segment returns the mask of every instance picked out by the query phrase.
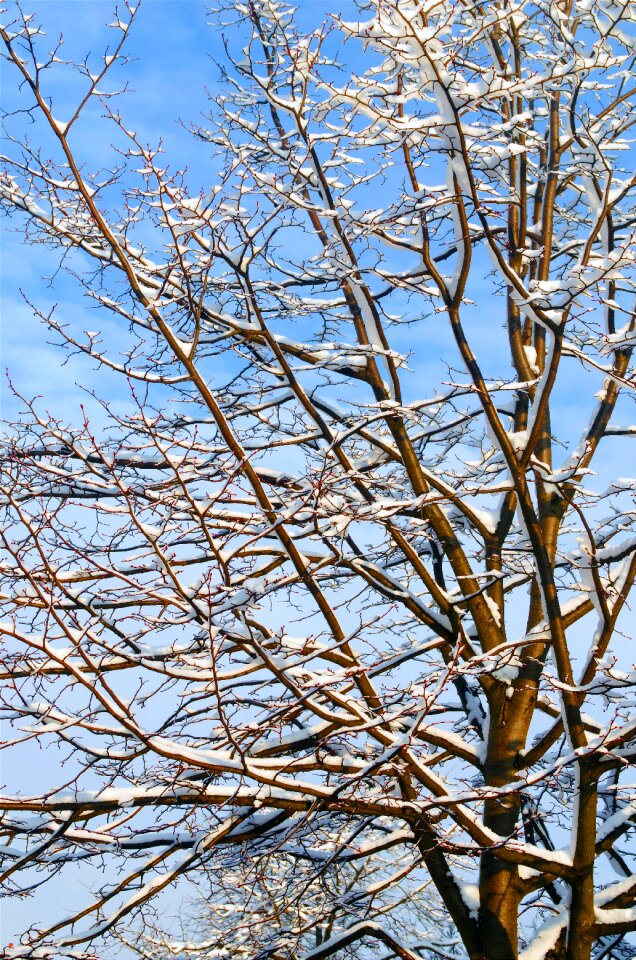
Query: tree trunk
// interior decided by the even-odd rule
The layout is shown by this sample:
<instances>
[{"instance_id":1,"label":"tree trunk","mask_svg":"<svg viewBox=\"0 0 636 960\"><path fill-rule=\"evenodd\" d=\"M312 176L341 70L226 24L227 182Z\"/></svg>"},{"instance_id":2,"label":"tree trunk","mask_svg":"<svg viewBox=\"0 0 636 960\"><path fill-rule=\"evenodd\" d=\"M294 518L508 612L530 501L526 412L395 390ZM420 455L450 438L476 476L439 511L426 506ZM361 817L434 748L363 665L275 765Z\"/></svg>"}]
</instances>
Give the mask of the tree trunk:
<instances>
[{"instance_id":1,"label":"tree trunk","mask_svg":"<svg viewBox=\"0 0 636 960\"><path fill-rule=\"evenodd\" d=\"M480 934L487 960L515 960L518 956L518 913L521 896L517 865L500 861L495 850L483 852L480 868ZM515 759L520 748L512 723L508 723L510 702L506 696L506 689L501 683L491 696L491 725L489 731L485 776L487 785L495 787L507 786L516 780ZM484 807L484 825L505 840L514 833L520 810L519 794L515 793L501 798L487 798Z\"/></svg>"}]
</instances>

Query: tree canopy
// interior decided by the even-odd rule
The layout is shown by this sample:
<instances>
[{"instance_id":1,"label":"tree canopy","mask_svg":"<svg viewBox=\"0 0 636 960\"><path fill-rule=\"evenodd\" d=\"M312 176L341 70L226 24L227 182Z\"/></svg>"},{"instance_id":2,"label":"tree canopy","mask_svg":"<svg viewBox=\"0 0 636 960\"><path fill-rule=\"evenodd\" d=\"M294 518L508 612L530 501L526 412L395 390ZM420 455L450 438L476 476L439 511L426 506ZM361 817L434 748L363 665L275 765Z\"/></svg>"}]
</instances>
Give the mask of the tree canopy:
<instances>
[{"instance_id":1,"label":"tree canopy","mask_svg":"<svg viewBox=\"0 0 636 960\"><path fill-rule=\"evenodd\" d=\"M36 743L56 752L60 769L42 772L41 789L1 791L1 880L7 896L28 897L70 882L89 886L54 923L34 923L3 955L16 958L95 957L123 945L145 956L317 960L326 956L554 960L631 956L636 917L633 842L636 671L628 603L636 572L635 480L622 475L633 459L636 215L634 125L636 10L629 0L369 0L308 20L276 0L225 1L209 16L224 42L220 87L202 116L189 118L193 150L210 158L210 182L200 191L162 149L128 128L122 88L128 38L146 7L119 6L104 51L70 63L33 16L10 2L0 33L12 96L0 184L2 207L36 265L39 247L59 252L60 270L85 293L85 315L71 320L23 293L61 350L84 357L88 390L94 368L108 372L113 388L93 397L94 415L56 413L54 397L33 398L14 386L22 412L3 426L0 499L0 703L6 753L18 768ZM163 905L184 888L198 890L201 923L180 934L162 921ZM96 123L111 145L97 165L83 155ZM75 92L75 107L62 118L55 108L60 75Z\"/></svg>"}]
</instances>

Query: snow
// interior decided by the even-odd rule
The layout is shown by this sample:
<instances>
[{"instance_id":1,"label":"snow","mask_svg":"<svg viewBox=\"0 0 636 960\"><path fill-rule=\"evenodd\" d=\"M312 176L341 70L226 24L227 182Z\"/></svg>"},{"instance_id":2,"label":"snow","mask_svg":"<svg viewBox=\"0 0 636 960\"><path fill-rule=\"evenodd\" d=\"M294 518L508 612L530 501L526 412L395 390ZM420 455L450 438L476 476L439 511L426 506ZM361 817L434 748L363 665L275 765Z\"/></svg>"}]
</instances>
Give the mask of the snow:
<instances>
[{"instance_id":1,"label":"snow","mask_svg":"<svg viewBox=\"0 0 636 960\"><path fill-rule=\"evenodd\" d=\"M543 924L538 933L534 938L532 943L522 950L519 956L519 960L545 960L546 954L556 945L559 935L568 922L569 904L566 900L559 905L553 917Z\"/></svg>"},{"instance_id":2,"label":"snow","mask_svg":"<svg viewBox=\"0 0 636 960\"><path fill-rule=\"evenodd\" d=\"M65 135L68 127L68 123L61 121L55 119L55 118L51 117L51 122L52 124L60 135L63 136Z\"/></svg>"},{"instance_id":3,"label":"snow","mask_svg":"<svg viewBox=\"0 0 636 960\"><path fill-rule=\"evenodd\" d=\"M158 539L161 534L161 529L155 526L150 525L141 523L139 525L142 532L148 540L155 541Z\"/></svg>"},{"instance_id":4,"label":"snow","mask_svg":"<svg viewBox=\"0 0 636 960\"><path fill-rule=\"evenodd\" d=\"M327 864L342 841L345 856L375 859L386 843L412 844L404 823L431 813L443 847L458 842L457 881L471 916L478 918L477 866L481 848L503 843L483 825L484 777L496 717L487 708L491 686L502 701L501 725L523 698L515 693L524 651L552 640L547 623L528 617L528 588L537 569L525 519L570 482L575 500L556 546L556 582L576 676L596 675L580 686L555 668L552 643L526 750L520 750L519 780L486 792L504 799L523 789L548 823L566 795L575 804L555 834L556 852L512 837L502 844L525 878L539 881L542 870L569 877L576 834L576 769L582 755L627 760L635 672L625 637L606 649L601 625L578 620L592 603L598 620L616 603L636 548L631 504L635 481L618 477L613 451L601 452L597 477L587 463L589 429L608 403L612 383L627 393L630 380L612 368L618 349L632 347L633 247L629 152L614 166L611 116L580 129L581 148L568 143L570 94L561 101L563 163L552 250L546 251L539 207L548 94L582 78L580 106L603 103L623 80L613 52L589 49L590 16L570 44L562 11L538 8L531 24L521 8L390 1L372 5L369 22L345 27L361 41L341 75L326 53L309 79L309 44L280 24L290 14L266 0L260 7L275 40L275 83L259 61L256 87L248 92L249 46L240 52L235 86L209 105L219 126L200 135L230 140L227 166L210 193L198 192L198 169L180 170L170 156L160 172L153 151L135 148L117 205L118 183L103 184L130 266L139 280L136 299L64 167L39 172L37 123L32 125L31 171L8 157L1 202L35 242L58 246L100 303L94 332L79 334L78 347L116 376L143 379L143 391L110 393L89 441L42 413L25 414L18 426L28 477L18 486L7 545L19 543L25 576L0 558L9 586L3 597L3 675L20 679L6 710L20 737L69 738L77 758L88 743L88 774L76 781L72 758L45 797L6 796L1 807L26 830L44 833L58 817L82 816L61 840L54 856L130 854L145 839L164 847L177 837L193 856L150 871L121 898L154 897L173 869L196 869L210 834L200 829L204 812L224 823L241 845L262 828L263 848ZM548 328L548 367L556 335L565 337L563 368L586 371L560 382L553 396L554 467L531 460L523 477L513 469L527 450L541 400L551 388L534 345L523 345L527 383L508 365L505 288L529 334ZM449 298L458 300L506 440L484 421L484 397L460 365L447 329ZM589 744L581 752L561 740L530 768L522 763L555 721L568 690L581 697ZM506 35L512 21L537 53L520 78L498 64L491 29ZM547 921L522 960L542 958L567 918L544 898L531 922ZM634 816L633 787L620 785L600 816L600 841ZM526 167L528 240L515 252L505 221L521 197L510 173ZM526 486L531 504L513 517L500 552L491 560L500 509ZM350 812L363 809L361 834L347 838L320 811ZM203 395L183 375L178 357L194 366L195 316L185 291L203 305L195 358ZM578 415L579 391L589 424L570 458L560 452ZM633 919L607 906L619 887L599 889L597 918ZM336 937L382 934L372 920L362 930L353 911ZM87 322L71 313L49 323L62 339ZM529 429L514 430L515 405L528 397ZM423 270L424 221L439 275ZM54 541L54 568L44 569L34 547ZM414 799L404 800L395 770L410 771ZM242 42L253 26L246 6L235 29ZM602 331L609 307L623 316L616 332ZM615 205L612 251L604 211L607 198ZM88 931L75 927L78 936L104 933L106 914ZM157 310L167 323L169 350L158 335ZM471 278L460 298L460 276L471 257ZM593 530L572 549L583 524L577 505ZM271 137L272 103L285 130ZM404 151L411 150L416 183L405 172ZM277 833L272 825L285 806L291 816ZM8 447L10 477L24 468ZM389 385L368 382L375 363ZM29 805L44 813L26 827ZM514 637L491 649L493 633ZM421 567L404 558L406 541ZM386 930L400 928L389 910Z\"/></svg>"},{"instance_id":5,"label":"snow","mask_svg":"<svg viewBox=\"0 0 636 960\"><path fill-rule=\"evenodd\" d=\"M479 920L480 902L479 886L475 884L463 882L458 884L462 899L468 908L471 918L475 920Z\"/></svg>"},{"instance_id":6,"label":"snow","mask_svg":"<svg viewBox=\"0 0 636 960\"><path fill-rule=\"evenodd\" d=\"M493 619L497 626L501 627L501 612L498 605L493 598L491 598L488 594L484 594L484 598L491 612Z\"/></svg>"}]
</instances>

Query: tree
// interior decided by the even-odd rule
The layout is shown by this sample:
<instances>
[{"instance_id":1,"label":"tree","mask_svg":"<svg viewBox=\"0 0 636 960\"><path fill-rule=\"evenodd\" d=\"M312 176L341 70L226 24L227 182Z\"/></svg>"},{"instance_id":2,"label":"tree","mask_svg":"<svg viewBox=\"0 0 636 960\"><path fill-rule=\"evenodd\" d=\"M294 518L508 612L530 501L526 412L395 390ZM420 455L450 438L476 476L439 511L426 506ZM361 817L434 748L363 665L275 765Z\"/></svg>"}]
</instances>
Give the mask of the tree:
<instances>
[{"instance_id":1,"label":"tree","mask_svg":"<svg viewBox=\"0 0 636 960\"><path fill-rule=\"evenodd\" d=\"M33 927L7 957L89 956L177 885L226 862L265 878L278 856L276 911L293 915L299 875L284 858L299 858L315 883L325 865L387 877L389 895L431 881L470 960L618 958L636 924L630 848L635 808L629 774L636 744L628 600L636 572L635 481L619 476L631 454L635 320L634 7L626 0L375 1L301 31L291 9L273 0L226 3L214 16L227 35L223 93L190 131L211 158L210 184L199 193L126 125L111 81L138 13L129 5L116 15L116 47L72 65L49 53L34 19L14 7L0 35L22 110L11 115L2 182L3 207L31 245L59 249L61 266L85 289L94 333L32 305L65 348L110 371L120 393L101 396L101 416L70 425L27 396L2 449L2 708L12 749L57 742L65 765L54 785L2 795L3 884L18 897L65 876L91 877L94 895L54 924ZM274 959L374 949L410 960L432 956L435 942L405 928L404 910L377 910L369 921L341 908L332 940L307 955L304 937L328 918L334 898L309 898L288 939L253 948ZM112 152L95 171L82 159L82 123L96 104L112 130ZM77 109L60 121L48 77L76 69Z\"/></svg>"},{"instance_id":2,"label":"tree","mask_svg":"<svg viewBox=\"0 0 636 960\"><path fill-rule=\"evenodd\" d=\"M180 912L180 934L166 930L166 919L144 916L141 926L120 936L126 947L147 960L174 955L223 957L312 957L372 958L388 956L421 956L434 960L466 957L460 940L439 897L434 894L430 878L418 876L407 844L393 846L386 853L368 857L352 849L338 859L325 853L318 867L314 849L315 837L299 838L297 833L292 844L252 858L251 851L228 847L218 851L207 869L208 875L187 909ZM387 930L386 917L390 917L391 931Z\"/></svg>"}]
</instances>

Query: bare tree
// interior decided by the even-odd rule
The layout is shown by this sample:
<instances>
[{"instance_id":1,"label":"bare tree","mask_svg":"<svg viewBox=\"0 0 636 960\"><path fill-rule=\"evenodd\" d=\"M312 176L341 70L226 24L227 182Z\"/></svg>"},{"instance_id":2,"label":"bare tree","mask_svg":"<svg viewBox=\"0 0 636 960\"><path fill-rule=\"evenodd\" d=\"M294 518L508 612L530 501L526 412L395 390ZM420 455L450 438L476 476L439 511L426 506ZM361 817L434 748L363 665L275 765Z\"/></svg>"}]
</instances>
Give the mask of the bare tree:
<instances>
[{"instance_id":1,"label":"bare tree","mask_svg":"<svg viewBox=\"0 0 636 960\"><path fill-rule=\"evenodd\" d=\"M0 33L22 111L11 116L2 183L3 206L31 244L53 247L93 308L90 333L33 304L63 347L110 371L120 383L117 404L103 395L101 416L70 425L28 397L2 448L2 705L8 753L57 743L63 764L56 782L1 797L4 890L20 898L68 876L90 877L94 894L54 924L34 925L6 957L92 956L183 881L236 872L266 886L276 865L276 894L266 902L270 940L239 940L243 914L230 911L223 921L246 956L321 957L357 949L410 960L451 953L408 922L399 889L416 891L430 880L470 960L583 960L632 954L625 938L636 926L630 835L634 822L635 672L626 607L636 572L635 480L616 477L632 454L636 177L633 173L635 7L626 0L375 0L302 32L289 8L273 0L226 3L213 17L227 38L223 90L191 132L211 160L209 192L189 191L187 177L125 126L110 80L137 14L129 5L114 20L118 43L102 56L69 65L16 7ZM386 896L363 913L340 903L328 938L307 952L309 939L332 915L335 898L314 895L325 869L376 874ZM112 130L112 152L95 171L82 159L82 124L96 104ZM77 107L61 120L47 83L59 70L76 71ZM219 944L164 940L153 955L219 956ZM301 858L311 893L303 900L301 874L285 858Z\"/></svg>"},{"instance_id":2,"label":"bare tree","mask_svg":"<svg viewBox=\"0 0 636 960\"><path fill-rule=\"evenodd\" d=\"M319 865L315 851L316 837L301 838L296 834L293 845L285 844L252 858L249 845L239 853L234 846L217 850L213 861L206 866L204 886L199 885L196 896L179 910L179 936L168 930L164 917L143 915L142 922L119 936L126 947L147 960L182 955L220 957L326 957L336 953L343 958L373 958L403 954L439 960L466 957L461 941L429 877L413 869L412 858L406 842L370 857L350 849L336 857L325 852Z\"/></svg>"}]
</instances>

